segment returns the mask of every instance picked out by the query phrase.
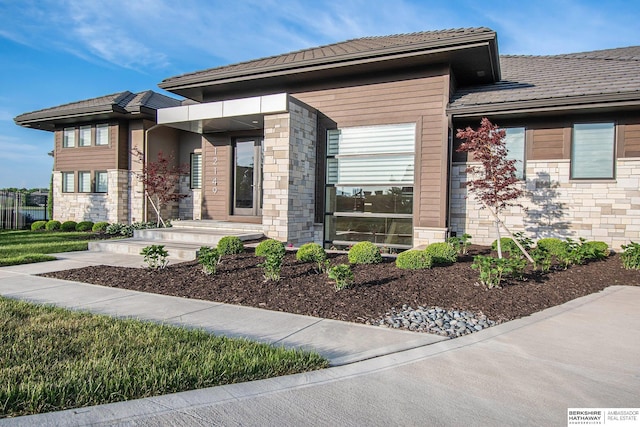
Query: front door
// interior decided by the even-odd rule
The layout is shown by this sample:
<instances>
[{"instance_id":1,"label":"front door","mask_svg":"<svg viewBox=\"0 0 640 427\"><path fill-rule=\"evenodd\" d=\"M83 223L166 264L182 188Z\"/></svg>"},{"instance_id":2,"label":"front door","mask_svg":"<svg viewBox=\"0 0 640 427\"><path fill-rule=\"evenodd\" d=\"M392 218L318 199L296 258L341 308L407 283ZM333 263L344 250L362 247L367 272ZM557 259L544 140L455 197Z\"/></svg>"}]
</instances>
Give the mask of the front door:
<instances>
[{"instance_id":1,"label":"front door","mask_svg":"<svg viewBox=\"0 0 640 427\"><path fill-rule=\"evenodd\" d=\"M239 139L235 142L234 153L234 196L233 215L256 216L262 215L262 140L257 138L250 139Z\"/></svg>"}]
</instances>

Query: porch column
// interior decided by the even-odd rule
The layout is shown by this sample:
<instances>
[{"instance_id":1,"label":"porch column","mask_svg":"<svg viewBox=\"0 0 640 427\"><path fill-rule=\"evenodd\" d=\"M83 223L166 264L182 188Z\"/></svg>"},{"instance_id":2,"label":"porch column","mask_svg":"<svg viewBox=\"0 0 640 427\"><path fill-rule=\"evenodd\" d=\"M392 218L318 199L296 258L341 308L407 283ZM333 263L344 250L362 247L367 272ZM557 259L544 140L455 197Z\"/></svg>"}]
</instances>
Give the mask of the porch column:
<instances>
[{"instance_id":1,"label":"porch column","mask_svg":"<svg viewBox=\"0 0 640 427\"><path fill-rule=\"evenodd\" d=\"M262 220L266 236L297 246L314 240L314 218L315 182L317 115L315 110L290 97L289 104L289 112L264 116L263 213Z\"/></svg>"}]
</instances>

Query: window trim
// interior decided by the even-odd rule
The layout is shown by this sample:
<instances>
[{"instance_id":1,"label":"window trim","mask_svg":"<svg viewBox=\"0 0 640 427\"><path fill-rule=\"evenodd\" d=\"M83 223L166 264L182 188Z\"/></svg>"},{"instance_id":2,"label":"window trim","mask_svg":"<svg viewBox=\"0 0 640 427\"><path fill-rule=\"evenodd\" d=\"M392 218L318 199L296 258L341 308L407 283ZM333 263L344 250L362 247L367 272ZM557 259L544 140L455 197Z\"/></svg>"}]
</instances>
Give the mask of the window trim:
<instances>
[{"instance_id":1,"label":"window trim","mask_svg":"<svg viewBox=\"0 0 640 427\"><path fill-rule=\"evenodd\" d=\"M104 194L108 193L108 172L105 170L94 171L94 183L95 181L94 187L94 191L95 193ZM106 178L106 189L102 192L99 188L99 176L100 174L104 174Z\"/></svg>"},{"instance_id":2,"label":"window trim","mask_svg":"<svg viewBox=\"0 0 640 427\"><path fill-rule=\"evenodd\" d=\"M61 188L61 192L64 193L75 193L75 172L61 172L62 183ZM72 178L72 182L71 189L69 189L67 185L67 181L66 177L68 177L69 176L73 177Z\"/></svg>"},{"instance_id":3,"label":"window trim","mask_svg":"<svg viewBox=\"0 0 640 427\"><path fill-rule=\"evenodd\" d=\"M607 121L574 122L571 128L570 155L569 179L573 181L592 181L615 180L616 178L617 144L617 138L618 134L617 129L617 122L610 120ZM574 168L575 162L574 158L576 145L575 129L576 125L596 125L598 124L611 124L613 132L611 140L611 154L612 160L611 164L610 175L605 177L595 177L591 176L587 177L574 176Z\"/></svg>"}]
</instances>

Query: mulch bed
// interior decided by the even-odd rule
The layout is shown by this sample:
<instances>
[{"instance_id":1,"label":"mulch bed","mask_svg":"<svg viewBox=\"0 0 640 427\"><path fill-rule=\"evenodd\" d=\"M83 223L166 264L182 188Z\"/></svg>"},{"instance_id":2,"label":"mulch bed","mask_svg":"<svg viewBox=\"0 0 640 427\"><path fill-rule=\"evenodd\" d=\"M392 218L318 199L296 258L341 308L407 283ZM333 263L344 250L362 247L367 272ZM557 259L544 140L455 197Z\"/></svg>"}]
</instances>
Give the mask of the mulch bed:
<instances>
[{"instance_id":1,"label":"mulch bed","mask_svg":"<svg viewBox=\"0 0 640 427\"><path fill-rule=\"evenodd\" d=\"M171 265L159 271L137 268L98 266L48 273L43 276L153 293L228 303L353 322L365 323L381 318L392 308L399 308L406 303L414 308L436 306L443 308L485 313L492 320L500 322L517 318L599 291L611 285L640 285L640 271L623 269L619 255L613 255L605 260L563 270L558 269L544 275L533 273L528 274L525 281L511 281L501 288L488 290L477 283L479 273L471 268L472 254L489 252L487 248L473 247L469 255L455 264L419 271L399 270L391 259L377 265L354 265L355 284L347 289L335 291L333 283L323 274L316 274L313 265L297 262L294 253L288 252L283 265L281 282L264 282L262 269L258 265L262 259L249 252L239 255L225 256L215 275L207 276L195 261ZM348 263L346 255L334 254L330 256L331 264Z\"/></svg>"}]
</instances>

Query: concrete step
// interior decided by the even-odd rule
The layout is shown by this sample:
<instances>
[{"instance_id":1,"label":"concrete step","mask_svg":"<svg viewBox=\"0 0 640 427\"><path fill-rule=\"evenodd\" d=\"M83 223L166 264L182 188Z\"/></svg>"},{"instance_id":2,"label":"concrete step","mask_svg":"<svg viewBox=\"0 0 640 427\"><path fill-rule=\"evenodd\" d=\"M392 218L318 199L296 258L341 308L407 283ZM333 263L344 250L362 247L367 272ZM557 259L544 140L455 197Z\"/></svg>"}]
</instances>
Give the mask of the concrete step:
<instances>
[{"instance_id":1,"label":"concrete step","mask_svg":"<svg viewBox=\"0 0 640 427\"><path fill-rule=\"evenodd\" d=\"M130 238L128 239L93 241L89 242L89 250L95 252L116 253L121 254L140 255L141 250L147 246L156 245L163 245L168 252L170 258L180 261L187 261L195 259L197 250L203 245L190 244L177 242L166 242L155 240L148 240L136 238Z\"/></svg>"},{"instance_id":2,"label":"concrete step","mask_svg":"<svg viewBox=\"0 0 640 427\"><path fill-rule=\"evenodd\" d=\"M180 229L199 229L222 230L242 231L263 233L264 229L263 225L260 223L244 223L227 221L207 220L182 220L178 221L173 221L171 228Z\"/></svg>"},{"instance_id":3,"label":"concrete step","mask_svg":"<svg viewBox=\"0 0 640 427\"><path fill-rule=\"evenodd\" d=\"M238 237L244 241L258 239L264 236L262 232L249 232L242 230L194 228L171 228L156 229L134 230L134 237L136 238L153 241L174 242L186 243L203 246L216 246L220 239L226 236L233 235Z\"/></svg>"}]
</instances>

